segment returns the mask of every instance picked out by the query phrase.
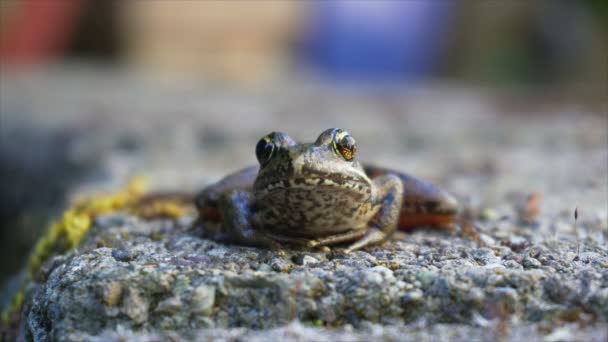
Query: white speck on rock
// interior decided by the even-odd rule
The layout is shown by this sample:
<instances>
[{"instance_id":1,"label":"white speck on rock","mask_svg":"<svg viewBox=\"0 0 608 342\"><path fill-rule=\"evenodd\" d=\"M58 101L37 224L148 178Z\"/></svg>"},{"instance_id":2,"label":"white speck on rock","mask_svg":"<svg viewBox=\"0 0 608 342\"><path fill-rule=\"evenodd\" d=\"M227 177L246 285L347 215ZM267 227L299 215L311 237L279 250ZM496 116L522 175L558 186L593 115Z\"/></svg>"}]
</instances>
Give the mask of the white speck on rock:
<instances>
[{"instance_id":1,"label":"white speck on rock","mask_svg":"<svg viewBox=\"0 0 608 342\"><path fill-rule=\"evenodd\" d=\"M183 307L183 303L180 297L176 296L175 297L171 297L164 300L159 303L155 310L156 312L163 313L173 313L177 312Z\"/></svg>"},{"instance_id":2,"label":"white speck on rock","mask_svg":"<svg viewBox=\"0 0 608 342\"><path fill-rule=\"evenodd\" d=\"M302 265L305 265L317 263L320 261L311 256L307 255L305 255L302 259Z\"/></svg>"},{"instance_id":3,"label":"white speck on rock","mask_svg":"<svg viewBox=\"0 0 608 342\"><path fill-rule=\"evenodd\" d=\"M199 314L210 314L215 301L215 287L211 286L204 285L200 285L193 290L191 301L192 307L192 312Z\"/></svg>"},{"instance_id":4,"label":"white speck on rock","mask_svg":"<svg viewBox=\"0 0 608 342\"><path fill-rule=\"evenodd\" d=\"M499 263L489 263L491 264L484 265L484 268L494 270L498 270L505 269L507 268L503 265Z\"/></svg>"},{"instance_id":5,"label":"white speck on rock","mask_svg":"<svg viewBox=\"0 0 608 342\"><path fill-rule=\"evenodd\" d=\"M393 271L383 266L376 266L370 269L371 272L368 272L368 279L372 280L377 283L387 282L391 283L395 282L395 279Z\"/></svg>"},{"instance_id":6,"label":"white speck on rock","mask_svg":"<svg viewBox=\"0 0 608 342\"><path fill-rule=\"evenodd\" d=\"M138 290L134 289L129 289L128 293L124 302L123 309L124 313L130 318L134 321L138 323L143 323L147 321L148 317L149 304L140 294Z\"/></svg>"}]
</instances>

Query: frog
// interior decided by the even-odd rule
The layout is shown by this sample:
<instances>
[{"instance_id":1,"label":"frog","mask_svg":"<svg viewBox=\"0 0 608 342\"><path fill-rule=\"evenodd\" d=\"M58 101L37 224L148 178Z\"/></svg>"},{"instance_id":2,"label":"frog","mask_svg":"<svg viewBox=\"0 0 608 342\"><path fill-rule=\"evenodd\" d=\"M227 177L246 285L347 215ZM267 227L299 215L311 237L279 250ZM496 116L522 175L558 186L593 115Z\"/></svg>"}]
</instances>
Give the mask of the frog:
<instances>
[{"instance_id":1,"label":"frog","mask_svg":"<svg viewBox=\"0 0 608 342\"><path fill-rule=\"evenodd\" d=\"M304 246L314 248L327 248L345 244L345 253L380 244L390 238L398 229L407 230L419 227L451 228L455 223L459 210L459 203L452 194L428 182L401 172L360 162L356 140L348 131L337 128L329 128L321 133L314 142L299 143L283 132L272 132L262 137L256 144L255 151L258 165L250 166L230 174L217 182L203 189L194 199L198 214L197 224L201 225L204 237L222 242L275 249L280 249L285 245Z\"/></svg>"}]
</instances>

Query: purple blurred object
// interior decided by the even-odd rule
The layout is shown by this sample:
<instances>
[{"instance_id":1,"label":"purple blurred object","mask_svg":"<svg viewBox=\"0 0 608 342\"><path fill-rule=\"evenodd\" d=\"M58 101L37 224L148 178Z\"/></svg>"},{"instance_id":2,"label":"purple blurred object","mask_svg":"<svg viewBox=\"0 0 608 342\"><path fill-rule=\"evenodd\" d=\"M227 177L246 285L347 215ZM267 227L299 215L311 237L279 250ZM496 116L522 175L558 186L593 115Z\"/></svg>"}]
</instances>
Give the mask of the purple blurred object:
<instances>
[{"instance_id":1,"label":"purple blurred object","mask_svg":"<svg viewBox=\"0 0 608 342\"><path fill-rule=\"evenodd\" d=\"M335 1L315 1L309 3L311 13L307 32L305 58L323 74L336 80L387 81L412 80L426 78L432 74L445 40L445 34L448 27L451 1L359 1L337 0Z\"/></svg>"}]
</instances>

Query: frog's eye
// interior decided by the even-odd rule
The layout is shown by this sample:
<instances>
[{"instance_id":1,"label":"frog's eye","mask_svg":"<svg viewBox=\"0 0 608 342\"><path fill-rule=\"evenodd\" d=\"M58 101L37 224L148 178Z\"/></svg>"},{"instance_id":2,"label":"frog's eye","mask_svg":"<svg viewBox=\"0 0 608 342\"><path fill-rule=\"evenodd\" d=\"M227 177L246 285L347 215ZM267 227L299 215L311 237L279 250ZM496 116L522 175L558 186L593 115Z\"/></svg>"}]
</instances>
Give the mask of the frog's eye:
<instances>
[{"instance_id":1,"label":"frog's eye","mask_svg":"<svg viewBox=\"0 0 608 342\"><path fill-rule=\"evenodd\" d=\"M273 154L275 150L275 145L273 141L270 136L266 136L260 140L256 146L256 156L260 164L263 165L269 161Z\"/></svg>"},{"instance_id":2,"label":"frog's eye","mask_svg":"<svg viewBox=\"0 0 608 342\"><path fill-rule=\"evenodd\" d=\"M356 154L357 149L355 140L348 132L344 131L338 131L335 136L333 145L336 152L342 156L345 160L349 161L353 160Z\"/></svg>"}]
</instances>

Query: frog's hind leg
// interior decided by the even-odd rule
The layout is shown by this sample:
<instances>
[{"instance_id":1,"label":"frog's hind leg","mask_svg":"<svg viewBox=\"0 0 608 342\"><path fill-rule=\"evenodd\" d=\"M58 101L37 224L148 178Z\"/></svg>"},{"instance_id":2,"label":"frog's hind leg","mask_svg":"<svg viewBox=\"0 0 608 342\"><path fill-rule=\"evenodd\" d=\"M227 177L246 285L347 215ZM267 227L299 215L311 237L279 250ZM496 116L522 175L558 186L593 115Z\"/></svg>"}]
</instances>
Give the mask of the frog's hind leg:
<instances>
[{"instance_id":1,"label":"frog's hind leg","mask_svg":"<svg viewBox=\"0 0 608 342\"><path fill-rule=\"evenodd\" d=\"M458 218L459 209L459 205L457 201L452 195L432 184L423 180L418 179L407 174L391 170L366 165L365 170L370 177L376 177L388 174L395 174L400 178L403 184L403 202L399 217L399 229L407 231L417 227L433 227L451 229Z\"/></svg>"},{"instance_id":2,"label":"frog's hind leg","mask_svg":"<svg viewBox=\"0 0 608 342\"><path fill-rule=\"evenodd\" d=\"M257 166L252 166L240 170L225 177L216 183L210 185L203 189L195 198L195 204L199 212L199 221L206 222L220 222L222 218L219 206L220 199L225 194L235 190L250 191L256 177L259 167Z\"/></svg>"},{"instance_id":3,"label":"frog's hind leg","mask_svg":"<svg viewBox=\"0 0 608 342\"><path fill-rule=\"evenodd\" d=\"M403 200L403 185L401 180L397 175L391 174L388 174L374 179L375 186L377 192L375 196L377 202L380 206L379 212L374 219L363 237L352 244L344 251L347 253L362 248L366 246L383 242L393 234L397 228L399 220L399 214Z\"/></svg>"},{"instance_id":4,"label":"frog's hind leg","mask_svg":"<svg viewBox=\"0 0 608 342\"><path fill-rule=\"evenodd\" d=\"M459 203L451 194L429 183L404 174L400 174L404 187L402 208L400 212L399 225L399 230L410 230L419 227L433 227L447 229L452 229L458 217L459 209Z\"/></svg>"},{"instance_id":5,"label":"frog's hind leg","mask_svg":"<svg viewBox=\"0 0 608 342\"><path fill-rule=\"evenodd\" d=\"M222 230L213 236L207 236L215 240L233 242L244 245L264 247L279 250L281 245L268 236L262 231L257 230L251 225L252 217L252 212L251 208L252 196L250 192L236 190L223 194L218 201L218 208L222 217Z\"/></svg>"}]
</instances>

